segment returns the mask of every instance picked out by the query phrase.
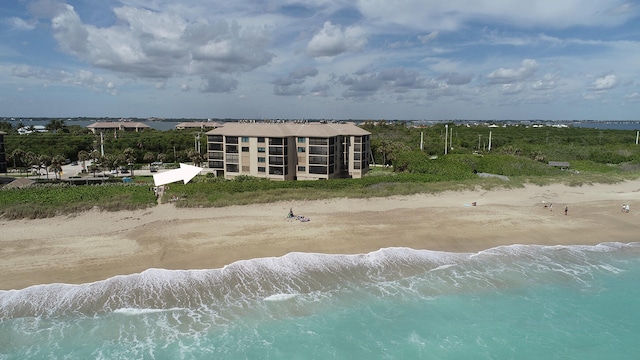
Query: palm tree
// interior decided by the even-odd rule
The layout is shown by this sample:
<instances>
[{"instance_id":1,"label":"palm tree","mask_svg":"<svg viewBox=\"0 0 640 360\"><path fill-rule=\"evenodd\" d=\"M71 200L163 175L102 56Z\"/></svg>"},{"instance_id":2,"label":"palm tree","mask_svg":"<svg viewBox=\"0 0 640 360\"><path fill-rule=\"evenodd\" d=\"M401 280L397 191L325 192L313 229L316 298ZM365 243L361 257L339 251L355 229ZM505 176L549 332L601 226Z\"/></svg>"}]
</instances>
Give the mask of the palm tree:
<instances>
[{"instance_id":1,"label":"palm tree","mask_svg":"<svg viewBox=\"0 0 640 360\"><path fill-rule=\"evenodd\" d=\"M200 166L200 165L204 159L204 156L200 153L192 149L190 149L189 151L188 149L187 155L192 162L193 162L195 166Z\"/></svg>"},{"instance_id":2,"label":"palm tree","mask_svg":"<svg viewBox=\"0 0 640 360\"><path fill-rule=\"evenodd\" d=\"M82 162L82 170L85 170L86 172L86 160L89 160L91 157L89 153L85 150L82 150L78 152L78 160Z\"/></svg>"},{"instance_id":3,"label":"palm tree","mask_svg":"<svg viewBox=\"0 0 640 360\"><path fill-rule=\"evenodd\" d=\"M146 152L143 158L144 162L146 162L150 164L156 159L156 155L154 153L150 152Z\"/></svg>"},{"instance_id":4,"label":"palm tree","mask_svg":"<svg viewBox=\"0 0 640 360\"><path fill-rule=\"evenodd\" d=\"M65 162L65 158L61 155L56 155L51 158L51 164L49 165L49 169L53 171L56 177L56 179L60 179L60 175L62 171L62 166Z\"/></svg>"},{"instance_id":5,"label":"palm tree","mask_svg":"<svg viewBox=\"0 0 640 360\"><path fill-rule=\"evenodd\" d=\"M38 172L40 175L40 168L44 168L46 172L47 179L49 179L49 168L48 168L51 163L51 156L47 155L40 155L38 158L38 162L39 168Z\"/></svg>"},{"instance_id":6,"label":"palm tree","mask_svg":"<svg viewBox=\"0 0 640 360\"><path fill-rule=\"evenodd\" d=\"M134 175L134 171L133 166L134 165L136 161L136 157L135 150L132 148L125 148L123 152L124 158L125 160L129 166L131 171L131 177L135 176Z\"/></svg>"},{"instance_id":7,"label":"palm tree","mask_svg":"<svg viewBox=\"0 0 640 360\"><path fill-rule=\"evenodd\" d=\"M64 120L58 119L52 119L45 127L46 129L51 132L56 133L65 129L66 125Z\"/></svg>"},{"instance_id":8,"label":"palm tree","mask_svg":"<svg viewBox=\"0 0 640 360\"><path fill-rule=\"evenodd\" d=\"M23 163L24 162L23 160L25 153L25 151L21 149L17 148L18 149L13 150L10 155L13 160L14 168L17 168L17 162Z\"/></svg>"},{"instance_id":9,"label":"palm tree","mask_svg":"<svg viewBox=\"0 0 640 360\"><path fill-rule=\"evenodd\" d=\"M35 165L37 164L37 155L31 151L27 151L23 156L25 166L30 168Z\"/></svg>"}]
</instances>

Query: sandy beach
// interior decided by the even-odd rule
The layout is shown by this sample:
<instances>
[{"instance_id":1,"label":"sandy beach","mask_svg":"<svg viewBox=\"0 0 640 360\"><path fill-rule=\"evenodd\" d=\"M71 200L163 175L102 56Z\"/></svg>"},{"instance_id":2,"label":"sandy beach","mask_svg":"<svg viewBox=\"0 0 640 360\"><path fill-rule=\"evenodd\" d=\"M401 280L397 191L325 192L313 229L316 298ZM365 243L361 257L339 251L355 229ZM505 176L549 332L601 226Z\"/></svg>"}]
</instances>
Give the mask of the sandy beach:
<instances>
[{"instance_id":1,"label":"sandy beach","mask_svg":"<svg viewBox=\"0 0 640 360\"><path fill-rule=\"evenodd\" d=\"M483 190L365 199L338 199L298 202L287 202L218 208L180 209L169 203L145 210L114 212L91 211L76 215L34 220L0 220L0 290L19 289L38 284L55 283L88 283L115 276L141 272L149 268L182 269L207 269L220 268L237 261L261 257L281 256L291 252L340 253L344 254L365 253L388 247L399 247L456 252L476 252L497 246L515 244L564 245L584 244L589 245L612 241L629 243L638 241L640 179L612 185L599 184L570 187L559 184L541 187L532 185L519 189ZM310 217L310 222L286 221L289 208L297 215ZM621 212L623 203L630 204L630 213Z\"/></svg>"}]
</instances>

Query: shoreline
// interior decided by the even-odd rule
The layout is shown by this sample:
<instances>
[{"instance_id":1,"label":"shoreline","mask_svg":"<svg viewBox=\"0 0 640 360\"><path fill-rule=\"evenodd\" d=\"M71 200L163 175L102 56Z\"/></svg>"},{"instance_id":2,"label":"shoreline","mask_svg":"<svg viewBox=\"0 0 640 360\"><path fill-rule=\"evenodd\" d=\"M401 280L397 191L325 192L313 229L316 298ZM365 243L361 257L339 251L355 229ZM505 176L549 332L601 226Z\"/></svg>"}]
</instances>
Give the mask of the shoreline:
<instances>
[{"instance_id":1,"label":"shoreline","mask_svg":"<svg viewBox=\"0 0 640 360\"><path fill-rule=\"evenodd\" d=\"M346 254L368 253L382 248L397 247L450 252L473 253L499 246L518 244L529 245L595 245L605 242L636 242L639 216L635 211L639 206L640 179L616 184L599 184L574 187L558 184L543 186L528 185L523 188L463 191L361 199L334 199L284 202L215 208L176 208L170 203L143 210L111 212L93 210L75 215L33 220L0 220L0 270L3 274L0 284L0 290L19 289L38 284L61 283L79 284L102 280L118 275L139 273L150 268L181 270L221 268L237 261L257 258L282 256L292 252ZM286 221L289 208L296 214L311 218L310 222ZM621 212L621 204L630 204L630 213ZM568 215L563 214L567 205Z\"/></svg>"}]
</instances>

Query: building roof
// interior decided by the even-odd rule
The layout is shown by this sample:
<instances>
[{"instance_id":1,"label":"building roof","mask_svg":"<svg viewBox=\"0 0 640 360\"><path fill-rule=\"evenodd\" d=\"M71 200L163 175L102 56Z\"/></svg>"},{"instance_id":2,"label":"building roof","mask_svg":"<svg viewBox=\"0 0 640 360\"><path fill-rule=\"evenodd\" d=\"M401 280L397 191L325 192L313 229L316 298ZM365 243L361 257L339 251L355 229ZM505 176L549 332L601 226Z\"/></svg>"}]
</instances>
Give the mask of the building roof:
<instances>
[{"instance_id":1,"label":"building roof","mask_svg":"<svg viewBox=\"0 0 640 360\"><path fill-rule=\"evenodd\" d=\"M127 128L150 128L150 126L140 122L96 122L86 127L88 128L114 129Z\"/></svg>"},{"instance_id":2,"label":"building roof","mask_svg":"<svg viewBox=\"0 0 640 360\"><path fill-rule=\"evenodd\" d=\"M306 137L331 137L341 135L348 135L361 136L370 135L371 133L356 126L350 123L326 123L312 122L296 123L292 122L288 123L250 123L239 122L237 123L226 123L221 127L211 130L205 134L210 135L244 136L253 137L261 136L268 137L287 137L291 136Z\"/></svg>"},{"instance_id":3,"label":"building roof","mask_svg":"<svg viewBox=\"0 0 640 360\"><path fill-rule=\"evenodd\" d=\"M197 128L216 128L222 126L222 124L217 122L205 121L203 122L184 122L180 123L175 126L176 129Z\"/></svg>"},{"instance_id":4,"label":"building roof","mask_svg":"<svg viewBox=\"0 0 640 360\"><path fill-rule=\"evenodd\" d=\"M35 181L27 178L16 178L16 179L4 186L4 188L8 189L11 188L21 188L29 186L35 183Z\"/></svg>"}]
</instances>

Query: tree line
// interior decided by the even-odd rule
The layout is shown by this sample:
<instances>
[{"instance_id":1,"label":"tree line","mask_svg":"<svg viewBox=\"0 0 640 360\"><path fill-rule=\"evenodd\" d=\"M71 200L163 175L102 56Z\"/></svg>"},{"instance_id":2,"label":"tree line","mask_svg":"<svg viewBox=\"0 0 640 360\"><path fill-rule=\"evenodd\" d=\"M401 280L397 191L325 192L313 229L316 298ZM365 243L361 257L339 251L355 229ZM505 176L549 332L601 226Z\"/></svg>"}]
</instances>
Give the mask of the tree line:
<instances>
[{"instance_id":1,"label":"tree line","mask_svg":"<svg viewBox=\"0 0 640 360\"><path fill-rule=\"evenodd\" d=\"M197 136L197 132L190 130L171 130L163 131L148 129L140 132L110 131L100 134L93 134L90 130L78 125L67 126L64 120L53 119L46 126L47 132L35 132L19 136L16 128L6 122L0 122L0 130L5 132L5 147L8 166L20 171L36 168L45 170L48 178L50 171L58 178L62 165L73 161L84 162L91 160L92 167L89 171L107 171L123 166L135 168L158 161L165 163L192 162L199 165L206 159L205 154L198 152L195 148L206 148L206 136ZM196 142L200 142L200 146L196 146Z\"/></svg>"}]
</instances>

